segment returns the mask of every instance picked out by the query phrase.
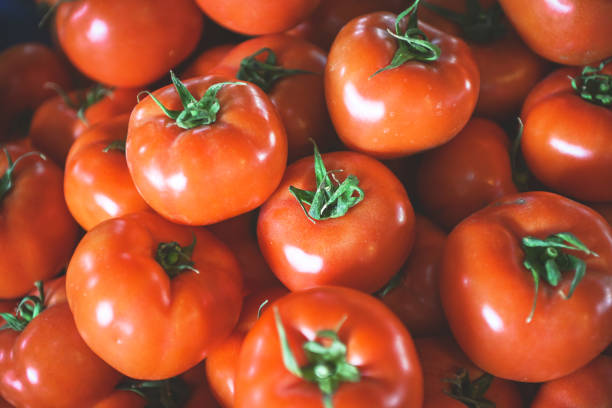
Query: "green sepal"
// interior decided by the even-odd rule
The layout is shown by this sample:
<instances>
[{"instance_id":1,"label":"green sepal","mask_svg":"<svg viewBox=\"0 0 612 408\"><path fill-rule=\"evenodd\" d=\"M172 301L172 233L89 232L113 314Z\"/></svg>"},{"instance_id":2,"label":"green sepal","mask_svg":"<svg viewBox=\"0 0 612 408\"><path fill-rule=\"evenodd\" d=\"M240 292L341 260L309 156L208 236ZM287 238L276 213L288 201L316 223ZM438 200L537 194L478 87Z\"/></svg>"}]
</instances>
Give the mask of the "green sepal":
<instances>
[{"instance_id":1,"label":"green sepal","mask_svg":"<svg viewBox=\"0 0 612 408\"><path fill-rule=\"evenodd\" d=\"M519 191L529 191L529 181L530 175L523 157L522 157L520 148L524 127L522 120L517 118L518 125L517 134L512 144L510 155L513 182Z\"/></svg>"},{"instance_id":2,"label":"green sepal","mask_svg":"<svg viewBox=\"0 0 612 408\"><path fill-rule=\"evenodd\" d=\"M108 152L113 150L117 150L123 153L125 153L126 149L126 141L125 139L123 140L117 140L113 141L106 146L103 150L104 153L108 153Z\"/></svg>"},{"instance_id":3,"label":"green sepal","mask_svg":"<svg viewBox=\"0 0 612 408\"><path fill-rule=\"evenodd\" d=\"M276 55L272 49L265 47L242 60L236 77L241 80L253 83L260 87L264 92L269 93L272 89L275 83L281 79L290 76L302 74L315 74L314 72L297 69L287 69L277 64L277 59ZM255 58L264 53L268 54L263 62Z\"/></svg>"},{"instance_id":4,"label":"green sepal","mask_svg":"<svg viewBox=\"0 0 612 408\"><path fill-rule=\"evenodd\" d=\"M4 319L6 323L2 326L0 326L0 330L5 330L9 329L18 332L23 331L32 320L45 310L45 298L43 282L41 281L36 281L34 286L38 289L39 295L30 295L23 298L21 300L17 306L14 314L10 313L0 313L0 317Z\"/></svg>"},{"instance_id":5,"label":"green sepal","mask_svg":"<svg viewBox=\"0 0 612 408\"><path fill-rule=\"evenodd\" d=\"M179 243L175 241L159 244L155 254L155 259L171 278L178 276L181 273L188 270L198 273L200 272L194 268L194 263L191 258L196 242L196 238L194 234L192 243L182 248Z\"/></svg>"},{"instance_id":6,"label":"green sepal","mask_svg":"<svg viewBox=\"0 0 612 408\"><path fill-rule=\"evenodd\" d=\"M612 106L612 75L601 73L605 66L612 61L612 57L601 62L597 67L584 66L580 76L571 79L571 86L578 94L582 99L600 106L608 107Z\"/></svg>"},{"instance_id":7,"label":"green sepal","mask_svg":"<svg viewBox=\"0 0 612 408\"><path fill-rule=\"evenodd\" d=\"M146 408L182 408L188 401L191 393L189 387L186 382L179 377L174 377L169 379L154 381L141 381L128 378L119 384L115 389L133 392L145 399L147 403Z\"/></svg>"},{"instance_id":8,"label":"green sepal","mask_svg":"<svg viewBox=\"0 0 612 408\"><path fill-rule=\"evenodd\" d=\"M403 271L401 270L393 276L384 287L374 294L376 296L382 299L383 298L390 292L394 289L398 287L400 284L404 275Z\"/></svg>"},{"instance_id":9,"label":"green sepal","mask_svg":"<svg viewBox=\"0 0 612 408\"><path fill-rule=\"evenodd\" d=\"M85 116L85 112L88 108L97 103L105 97L112 94L115 88L111 87L105 87L104 85L97 83L90 89L86 91L80 91L76 92L76 101L72 100L66 92L58 85L49 81L45 86L54 90L55 90L62 99L65 105L77 112L77 116L84 125L89 126L89 123Z\"/></svg>"},{"instance_id":10,"label":"green sepal","mask_svg":"<svg viewBox=\"0 0 612 408\"><path fill-rule=\"evenodd\" d=\"M29 156L37 156L46 161L46 156L40 152L34 151L28 152L19 157L14 163L7 149L4 146L2 149L6 157L7 163L7 168L4 173L0 179L0 201L5 197L8 192L12 189L14 185L13 174L18 163L23 159Z\"/></svg>"},{"instance_id":11,"label":"green sepal","mask_svg":"<svg viewBox=\"0 0 612 408\"><path fill-rule=\"evenodd\" d=\"M484 395L489 388L493 380L492 374L485 373L473 381L470 381L469 374L466 369L460 369L455 377L442 379L446 382L450 384L450 390L443 390L446 395L460 402L469 408L495 408L495 403L485 398Z\"/></svg>"}]
</instances>

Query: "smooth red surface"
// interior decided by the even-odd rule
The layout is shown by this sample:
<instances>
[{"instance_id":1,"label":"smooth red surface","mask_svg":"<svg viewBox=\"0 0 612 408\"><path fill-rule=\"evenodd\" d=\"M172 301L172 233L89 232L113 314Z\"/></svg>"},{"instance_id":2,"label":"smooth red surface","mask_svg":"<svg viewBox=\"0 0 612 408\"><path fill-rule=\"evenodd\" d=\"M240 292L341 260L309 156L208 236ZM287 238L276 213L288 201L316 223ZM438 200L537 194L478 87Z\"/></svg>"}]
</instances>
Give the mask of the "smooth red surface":
<instances>
[{"instance_id":1,"label":"smooth red surface","mask_svg":"<svg viewBox=\"0 0 612 408\"><path fill-rule=\"evenodd\" d=\"M128 166L135 185L144 199L154 210L173 222L195 225L212 224L252 210L261 205L277 187L286 165L287 143L285 131L279 115L267 96L256 86L245 83L222 86L217 95L220 107L215 123L186 130L179 127L148 97L141 101L132 112L129 125L126 152ZM227 77L209 76L187 80L183 82L197 100L201 99L207 89L214 83L232 81ZM155 92L155 96L170 110L182 109L182 105L173 84Z\"/></svg>"},{"instance_id":2,"label":"smooth red surface","mask_svg":"<svg viewBox=\"0 0 612 408\"><path fill-rule=\"evenodd\" d=\"M326 287L292 293L278 300L262 314L245 339L240 355L239 372L236 383L236 393L235 408L249 408L257 406L275 407L319 408L323 405L321 393L316 385L300 379L287 371L283 363L273 310L277 307L292 351L299 365L304 366L307 362L301 346L305 341L315 340L318 330L334 329L342 322L338 332L339 339L347 346L347 362L357 367L361 376L360 382L341 384L332 397L332 403L335 408L421 408L423 400L423 382L420 364L410 335L403 325L381 302L370 296L351 289L335 287Z\"/></svg>"},{"instance_id":3,"label":"smooth red surface","mask_svg":"<svg viewBox=\"0 0 612 408\"><path fill-rule=\"evenodd\" d=\"M458 225L447 238L440 278L440 291L443 307L455 339L469 358L478 366L496 376L526 382L543 382L564 376L588 363L606 348L612 340L612 300L609 295L612 288L612 229L600 215L583 205L558 195L544 192L532 192L507 196L471 216ZM523 267L524 253L519 242L525 235L543 238L558 232L571 232L599 257L572 252L586 262L586 273L570 299L565 300L558 291L568 292L574 272L564 272L558 288L554 288L541 281L535 311L531 322L527 322L534 298L534 283L531 272Z\"/></svg>"},{"instance_id":4,"label":"smooth red surface","mask_svg":"<svg viewBox=\"0 0 612 408\"><path fill-rule=\"evenodd\" d=\"M365 155L354 152L336 152L321 155L327 171L343 170L335 174L340 182L350 175L355 175L359 180L359 187L365 192L364 200L348 210L345 216L314 222L306 216L295 197L289 191L289 186L311 191L316 190L313 157L302 159L289 166L278 189L261 208L258 223L258 239L261 250L270 267L283 284L293 291L324 285L346 286L370 293L382 288L399 269L409 255L414 237L414 213L404 188L397 178L381 163Z\"/></svg>"},{"instance_id":5,"label":"smooth red surface","mask_svg":"<svg viewBox=\"0 0 612 408\"><path fill-rule=\"evenodd\" d=\"M441 50L441 56L437 61L425 63L414 61L408 62L399 67L372 75L389 64L397 48L397 42L386 30L394 30L396 15L389 13L373 13L355 19L345 25L336 38L329 53L325 76L325 84L327 104L334 127L340 138L349 148L381 158L392 158L416 153L445 143L457 134L465 125L472 114L478 97L480 80L478 70L469 48L463 41L425 24L419 26Z\"/></svg>"},{"instance_id":6,"label":"smooth red surface","mask_svg":"<svg viewBox=\"0 0 612 408\"><path fill-rule=\"evenodd\" d=\"M58 7L55 18L59 41L64 51L72 63L86 75L96 81L115 86L126 87L143 86L160 78L190 54L195 48L201 36L203 25L203 15L192 0L174 0L170 2L162 0L81 0L72 2L64 2Z\"/></svg>"},{"instance_id":7,"label":"smooth red surface","mask_svg":"<svg viewBox=\"0 0 612 408\"><path fill-rule=\"evenodd\" d=\"M238 319L242 300L242 284L238 263L227 247L203 228L192 228L173 224L150 212L141 212L105 221L88 232L77 247L67 270L67 289L68 299L80 334L93 351L122 373L132 378L153 380L166 378L180 374L203 360L211 349L229 335ZM199 273L188 270L171 279L154 258L158 245L164 242L178 242L182 247L191 244L195 236L196 242L191 259Z\"/></svg>"},{"instance_id":8,"label":"smooth red surface","mask_svg":"<svg viewBox=\"0 0 612 408\"><path fill-rule=\"evenodd\" d=\"M209 74L211 70L219 64L219 62L236 46L233 44L224 44L210 48L201 53L194 61L190 63L181 76L181 77L185 79L198 76L205 76Z\"/></svg>"}]
</instances>

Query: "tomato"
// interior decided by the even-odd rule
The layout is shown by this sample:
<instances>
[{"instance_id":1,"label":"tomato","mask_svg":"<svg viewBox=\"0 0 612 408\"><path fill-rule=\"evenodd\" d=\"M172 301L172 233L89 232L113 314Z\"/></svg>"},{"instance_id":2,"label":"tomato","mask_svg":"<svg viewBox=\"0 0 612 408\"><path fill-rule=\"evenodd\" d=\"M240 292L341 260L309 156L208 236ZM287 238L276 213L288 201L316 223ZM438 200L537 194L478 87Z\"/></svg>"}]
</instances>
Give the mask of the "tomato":
<instances>
[{"instance_id":1,"label":"tomato","mask_svg":"<svg viewBox=\"0 0 612 408\"><path fill-rule=\"evenodd\" d=\"M64 51L72 63L81 71L89 77L104 84L122 87L136 87L145 85L160 78L190 54L195 48L200 38L203 26L203 15L191 0L174 0L170 2L161 0L79 0L70 2L64 2L58 7L55 18L59 41Z\"/></svg>"},{"instance_id":2,"label":"tomato","mask_svg":"<svg viewBox=\"0 0 612 408\"><path fill-rule=\"evenodd\" d=\"M184 97L188 104L199 100L200 109L195 114L192 107L176 120L167 117L151 96L147 97L136 106L131 115L126 146L127 163L135 185L144 199L154 210L173 222L195 225L215 223L252 210L261 205L272 193L280 181L286 165L287 143L284 127L274 107L266 95L256 86L246 83L221 84L228 78L208 76L187 80L184 85L188 90ZM161 104L172 110L181 109L181 99L174 86L167 86L153 94ZM181 82L174 82L182 89Z\"/></svg>"},{"instance_id":3,"label":"tomato","mask_svg":"<svg viewBox=\"0 0 612 408\"><path fill-rule=\"evenodd\" d=\"M249 2L247 7L242 0L225 0L221 2L210 0L196 0L196 2L205 13L218 24L233 31L249 35L275 34L286 30L305 20L319 4L320 0L256 0Z\"/></svg>"},{"instance_id":4,"label":"tomato","mask_svg":"<svg viewBox=\"0 0 612 408\"><path fill-rule=\"evenodd\" d=\"M598 92L599 80L603 87L612 83L612 63L600 69L602 65L593 68L595 72L588 74L581 74L579 69L562 69L553 73L545 79L535 88L527 99L523 108L524 128L521 141L521 148L528 167L535 177L546 186L565 195L581 200L595 202L612 202L612 186L609 176L612 172L612 97L611 90ZM576 90L572 88L572 78L576 78Z\"/></svg>"},{"instance_id":5,"label":"tomato","mask_svg":"<svg viewBox=\"0 0 612 408\"><path fill-rule=\"evenodd\" d=\"M125 157L125 142L127 131L129 115L124 114L93 126L76 139L69 152L64 175L64 193L66 202L72 215L85 230L89 230L104 220L130 213L145 210L149 208L137 192L129 173Z\"/></svg>"},{"instance_id":6,"label":"tomato","mask_svg":"<svg viewBox=\"0 0 612 408\"><path fill-rule=\"evenodd\" d=\"M526 382L542 382L561 377L583 366L605 349L612 340L612 304L608 298L612 287L612 230L603 218L586 206L552 193L533 192L507 196L464 220L448 236L444 252L440 280L440 293L444 310L454 336L461 348L476 365L495 376Z\"/></svg>"},{"instance_id":7,"label":"tomato","mask_svg":"<svg viewBox=\"0 0 612 408\"><path fill-rule=\"evenodd\" d=\"M348 288L323 287L292 293L278 300L262 314L245 339L241 350L234 408L259 407L319 407L352 408L371 407L388 408L393 407L412 408L421 407L423 399L423 382L420 364L410 335L403 325L381 302L366 294ZM319 376L320 383L313 379L316 372Z\"/></svg>"},{"instance_id":8,"label":"tomato","mask_svg":"<svg viewBox=\"0 0 612 408\"><path fill-rule=\"evenodd\" d=\"M75 250L67 271L67 289L68 299L79 332L93 351L123 374L136 379L158 380L175 376L199 363L213 347L229 335L240 313L242 284L238 263L227 247L206 230L173 224L150 212L139 212L105 221L88 231Z\"/></svg>"},{"instance_id":9,"label":"tomato","mask_svg":"<svg viewBox=\"0 0 612 408\"><path fill-rule=\"evenodd\" d=\"M211 351L206 360L206 375L215 398L225 407L233 407L235 394L235 383L238 372L240 350L245 337L256 322L261 312L270 306L272 302L288 293L287 289L277 286L256 291L245 297L239 321L231 335L224 340L221 344Z\"/></svg>"},{"instance_id":10,"label":"tomato","mask_svg":"<svg viewBox=\"0 0 612 408\"><path fill-rule=\"evenodd\" d=\"M608 223L612 226L612 203L593 203L589 204L589 206L599 213L606 219Z\"/></svg>"},{"instance_id":11,"label":"tomato","mask_svg":"<svg viewBox=\"0 0 612 408\"><path fill-rule=\"evenodd\" d=\"M387 285L383 290L380 297L385 304L396 314L409 330L412 335L416 337L443 333L448 330L438 291L438 278L443 250L446 239L446 234L427 219L417 214L415 221L415 240L410 256L400 271Z\"/></svg>"},{"instance_id":12,"label":"tomato","mask_svg":"<svg viewBox=\"0 0 612 408\"><path fill-rule=\"evenodd\" d=\"M612 356L601 355L587 365L564 377L549 382L542 385L537 394L530 408L563 408L567 407L586 408L603 408L612 406Z\"/></svg>"},{"instance_id":13,"label":"tomato","mask_svg":"<svg viewBox=\"0 0 612 408\"><path fill-rule=\"evenodd\" d=\"M27 132L30 117L36 108L45 100L55 95L53 89L44 86L49 82L55 83L65 89L69 89L71 84L67 70L58 56L45 45L33 43L26 43L16 45L5 50L0 53L0 107L0 140L5 140L11 137L20 137Z\"/></svg>"},{"instance_id":14,"label":"tomato","mask_svg":"<svg viewBox=\"0 0 612 408\"><path fill-rule=\"evenodd\" d=\"M209 74L212 68L216 67L219 63L235 46L234 44L225 44L217 46L208 49L202 53L192 62L188 66L183 73L182 77L187 78L198 76L204 76Z\"/></svg>"},{"instance_id":15,"label":"tomato","mask_svg":"<svg viewBox=\"0 0 612 408\"><path fill-rule=\"evenodd\" d=\"M91 351L83 341L77 331L68 304L64 301L55 304L52 296L45 302L42 294L37 293L35 299L29 301L30 307L35 302L44 309L39 313L34 313L31 319L24 317L23 311L16 317L27 326L18 330L9 329L0 331L0 393L9 402L19 407L56 408L77 408L91 405L112 390L122 377ZM63 285L55 290L65 290Z\"/></svg>"},{"instance_id":16,"label":"tomato","mask_svg":"<svg viewBox=\"0 0 612 408\"><path fill-rule=\"evenodd\" d=\"M132 391L119 389L114 391L106 397L98 401L92 408L145 408L147 401L138 394Z\"/></svg>"},{"instance_id":17,"label":"tomato","mask_svg":"<svg viewBox=\"0 0 612 408\"><path fill-rule=\"evenodd\" d=\"M465 126L475 107L479 91L479 75L477 66L467 45L461 40L421 23L417 27L414 13L417 2L408 10L411 14L409 26L422 31L416 34L419 38L425 36L431 40L426 53L422 55L404 41L397 40L390 34L385 34L386 30L398 31L402 35L407 25L403 21L395 28L397 16L390 13L374 13L354 19L343 28L335 39L329 54L325 75L326 100L333 124L342 142L352 149L381 158L398 157L416 153L445 143L453 137ZM421 60L410 60L391 69L398 61L391 62L397 52L403 55L416 54ZM420 62L438 57L436 61Z\"/></svg>"},{"instance_id":18,"label":"tomato","mask_svg":"<svg viewBox=\"0 0 612 408\"><path fill-rule=\"evenodd\" d=\"M498 0L504 11L523 39L535 52L552 61L567 65L582 65L592 63L612 55L612 27L609 23L612 19L612 3L606 0L566 0L562 1L536 0Z\"/></svg>"},{"instance_id":19,"label":"tomato","mask_svg":"<svg viewBox=\"0 0 612 408\"><path fill-rule=\"evenodd\" d=\"M137 96L138 90L130 88L112 90L98 86L86 91L82 90L67 95L60 95L48 100L37 109L33 116L29 134L34 147L47 155L59 165L63 167L71 146L78 137L91 126L120 114L129 113L137 103Z\"/></svg>"},{"instance_id":20,"label":"tomato","mask_svg":"<svg viewBox=\"0 0 612 408\"><path fill-rule=\"evenodd\" d=\"M313 149L310 139L314 140L322 151L328 151L335 141L332 127L326 107L323 80L323 74L326 62L326 55L322 50L306 41L287 35L271 35L251 39L236 46L223 58L213 72L223 74L256 84L266 92L281 117L287 134L288 144L288 162L310 155Z\"/></svg>"},{"instance_id":21,"label":"tomato","mask_svg":"<svg viewBox=\"0 0 612 408\"><path fill-rule=\"evenodd\" d=\"M417 175L417 196L425 211L435 222L449 229L474 212L484 207L491 202L505 195L517 192L513 179L509 152L510 148L508 139L502 128L490 120L474 117L458 135L445 145L425 153L421 160Z\"/></svg>"},{"instance_id":22,"label":"tomato","mask_svg":"<svg viewBox=\"0 0 612 408\"><path fill-rule=\"evenodd\" d=\"M325 50L329 50L334 39L343 26L354 18L377 11L383 11L400 12L405 3L400 0L381 0L374 2L370 0L323 0L308 19L287 31L287 34L294 35L309 41Z\"/></svg>"},{"instance_id":23,"label":"tomato","mask_svg":"<svg viewBox=\"0 0 612 408\"><path fill-rule=\"evenodd\" d=\"M518 387L512 382L493 377L474 366L450 337L433 337L415 340L415 344L423 367L425 400L422 408L463 408L467 406L485 406L487 400L496 408L515 408L523 406Z\"/></svg>"},{"instance_id":24,"label":"tomato","mask_svg":"<svg viewBox=\"0 0 612 408\"><path fill-rule=\"evenodd\" d=\"M419 19L451 34L465 39L472 51L480 73L480 92L475 114L500 120L509 119L518 112L525 97L533 87L544 75L548 69L548 62L532 52L522 41L504 18L500 6L496 1L472 0L459 1L449 0L429 0L419 11ZM465 23L452 22L456 19L464 19ZM436 12L438 6L443 9Z\"/></svg>"},{"instance_id":25,"label":"tomato","mask_svg":"<svg viewBox=\"0 0 612 408\"><path fill-rule=\"evenodd\" d=\"M371 293L381 288L400 268L409 255L414 237L414 212L404 188L397 178L381 163L363 154L352 152L336 152L320 155L315 149L315 156L302 159L289 166L278 189L261 208L258 223L258 239L261 250L270 267L283 284L293 291L324 285L336 285L350 287ZM303 195L312 195L315 190L322 192L328 197L334 194L341 194L339 200L330 200L322 206L309 204L308 215L303 203L295 198ZM321 204L322 196L318 195L315 201Z\"/></svg>"},{"instance_id":26,"label":"tomato","mask_svg":"<svg viewBox=\"0 0 612 408\"><path fill-rule=\"evenodd\" d=\"M0 201L2 205L0 215L0 299L15 298L23 295L31 289L35 281L47 279L56 275L67 264L78 237L78 229L65 204L62 185L63 179L62 171L55 164L48 160L44 160L20 146L11 144L5 146L5 151L0 153ZM6 165L9 156L14 166Z\"/></svg>"}]
</instances>

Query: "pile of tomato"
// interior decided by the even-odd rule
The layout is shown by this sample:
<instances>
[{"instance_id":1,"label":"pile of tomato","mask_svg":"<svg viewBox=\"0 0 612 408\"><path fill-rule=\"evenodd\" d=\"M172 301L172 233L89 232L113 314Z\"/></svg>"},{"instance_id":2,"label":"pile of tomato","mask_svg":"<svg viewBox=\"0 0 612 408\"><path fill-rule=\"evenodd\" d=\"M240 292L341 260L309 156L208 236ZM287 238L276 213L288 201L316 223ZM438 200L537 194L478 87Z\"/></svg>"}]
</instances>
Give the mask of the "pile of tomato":
<instances>
[{"instance_id":1,"label":"pile of tomato","mask_svg":"<svg viewBox=\"0 0 612 408\"><path fill-rule=\"evenodd\" d=\"M34 37L47 41L14 43L0 51L0 407L47 408L223 407L366 408L611 408L612 403L612 140L612 2L599 0L39 0L22 3L42 22Z\"/></svg>"}]
</instances>

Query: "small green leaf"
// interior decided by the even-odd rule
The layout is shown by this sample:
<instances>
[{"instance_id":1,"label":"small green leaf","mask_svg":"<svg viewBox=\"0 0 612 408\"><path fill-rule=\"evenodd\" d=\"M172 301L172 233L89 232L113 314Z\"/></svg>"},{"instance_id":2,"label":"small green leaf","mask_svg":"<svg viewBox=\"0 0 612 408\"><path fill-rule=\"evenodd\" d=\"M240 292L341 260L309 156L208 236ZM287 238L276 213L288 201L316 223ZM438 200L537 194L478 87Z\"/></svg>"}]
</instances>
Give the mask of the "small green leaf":
<instances>
[{"instance_id":1,"label":"small green leaf","mask_svg":"<svg viewBox=\"0 0 612 408\"><path fill-rule=\"evenodd\" d=\"M123 153L125 153L126 147L126 141L124 140L115 140L108 144L103 150L104 153L107 153L112 150L117 150Z\"/></svg>"},{"instance_id":2,"label":"small green leaf","mask_svg":"<svg viewBox=\"0 0 612 408\"><path fill-rule=\"evenodd\" d=\"M277 332L280 339L283 362L288 371L297 377L303 378L302 370L300 368L295 358L288 342L285 330L277 307L273 308Z\"/></svg>"},{"instance_id":3,"label":"small green leaf","mask_svg":"<svg viewBox=\"0 0 612 408\"><path fill-rule=\"evenodd\" d=\"M37 156L44 160L47 159L45 155L39 152L35 151L28 152L20 156L17 160L13 162L9 152L4 146L2 149L5 155L7 162L7 168L4 173L0 179L0 201L5 197L8 192L12 189L14 185L13 174L18 163L27 157L32 156Z\"/></svg>"}]
</instances>

